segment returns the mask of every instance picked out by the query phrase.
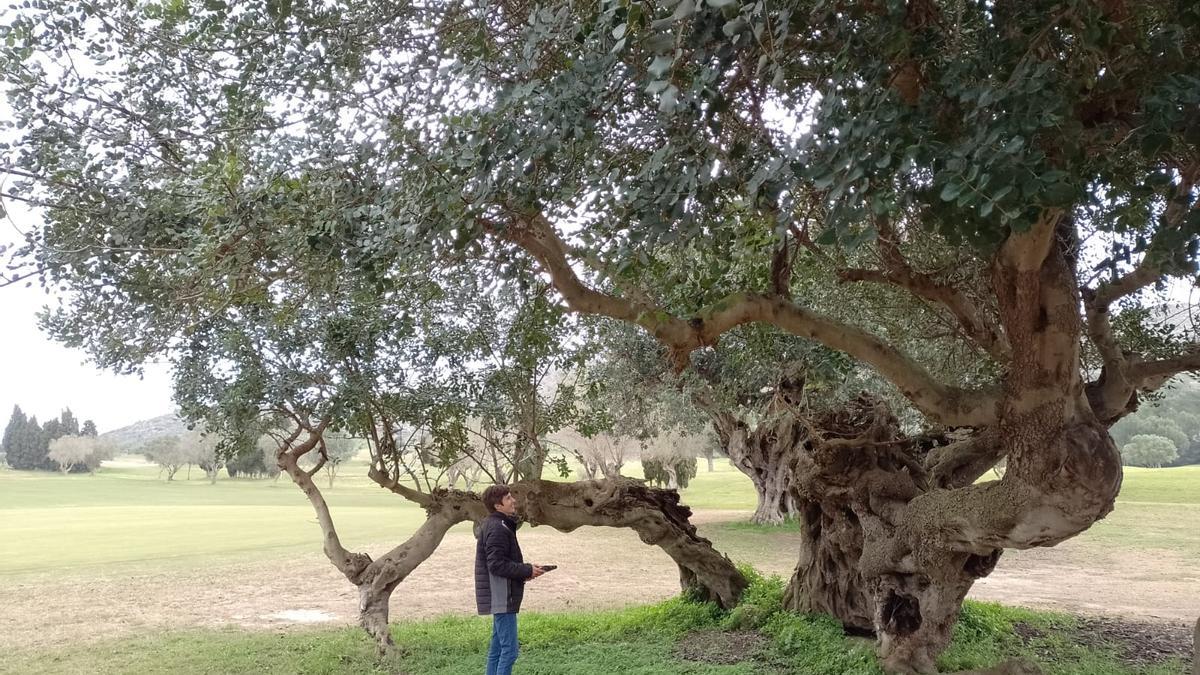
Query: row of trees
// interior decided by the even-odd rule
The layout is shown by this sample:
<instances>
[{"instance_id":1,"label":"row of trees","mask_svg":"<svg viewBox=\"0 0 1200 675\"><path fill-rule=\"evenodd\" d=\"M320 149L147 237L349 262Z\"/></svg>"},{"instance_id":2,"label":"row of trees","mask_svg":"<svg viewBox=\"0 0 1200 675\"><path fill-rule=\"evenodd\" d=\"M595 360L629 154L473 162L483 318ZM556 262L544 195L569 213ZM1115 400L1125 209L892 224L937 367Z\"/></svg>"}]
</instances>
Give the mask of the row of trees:
<instances>
[{"instance_id":1,"label":"row of trees","mask_svg":"<svg viewBox=\"0 0 1200 675\"><path fill-rule=\"evenodd\" d=\"M224 438L216 434L191 431L185 434L157 436L133 451L139 452L149 461L158 465L166 481L173 481L177 473L186 467L189 474L192 466L200 468L211 482L216 481L223 468L231 478L277 478L281 472L275 460L276 444L271 436ZM330 433L326 440L328 458L323 467L331 488L342 464L363 448L363 440Z\"/></svg>"},{"instance_id":2,"label":"row of trees","mask_svg":"<svg viewBox=\"0 0 1200 675\"><path fill-rule=\"evenodd\" d=\"M98 441L96 425L89 419L81 423L69 409L64 409L59 417L49 419L43 424L39 423L36 416L27 417L18 404L14 409L6 426L0 444L7 465L13 469L30 470L94 471L101 461L111 455L111 451Z\"/></svg>"},{"instance_id":3,"label":"row of trees","mask_svg":"<svg viewBox=\"0 0 1200 675\"><path fill-rule=\"evenodd\" d=\"M273 2L260 14L225 5L67 0L8 18L0 63L16 115L8 197L42 206L47 220L18 254L17 270L67 294L43 322L54 337L121 371L160 357L174 364L182 413L221 438L224 457L245 437L271 436L277 463L313 505L328 560L358 589L361 624L388 649L388 599L453 524L485 516L475 494L437 488L461 461L514 488L527 520L568 531L588 524L630 528L674 557L683 583L727 607L738 601L746 579L692 527L677 493L621 479L558 483L567 455L546 440L566 428L626 436L622 423L668 435L632 383L675 393L700 412L733 462L755 482L764 523L794 514L803 527L788 607L831 614L849 629L873 632L885 671L933 673L972 583L990 573L1005 550L1058 545L1110 513L1122 481L1121 455L1108 430L1175 374L1200 370L1200 341L1193 327L1147 312L1170 282L1194 279L1200 254L1200 75L1200 7L1178 2L888 2L849 7L829 2L526 3ZM371 481L424 508L428 520L413 536L377 558L344 547L314 476L328 463L330 431L366 439ZM1008 466L1000 480L978 481L1002 460ZM67 52L74 68L48 67Z\"/></svg>"}]
</instances>

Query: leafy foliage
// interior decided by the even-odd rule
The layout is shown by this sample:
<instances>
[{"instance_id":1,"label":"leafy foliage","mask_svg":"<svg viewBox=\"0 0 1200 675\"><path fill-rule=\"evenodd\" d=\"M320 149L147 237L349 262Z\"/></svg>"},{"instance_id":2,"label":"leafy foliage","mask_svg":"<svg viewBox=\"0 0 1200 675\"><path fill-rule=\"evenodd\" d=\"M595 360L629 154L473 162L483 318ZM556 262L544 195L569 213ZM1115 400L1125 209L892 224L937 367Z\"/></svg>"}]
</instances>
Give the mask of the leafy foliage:
<instances>
[{"instance_id":1,"label":"leafy foliage","mask_svg":"<svg viewBox=\"0 0 1200 675\"><path fill-rule=\"evenodd\" d=\"M681 489L687 488L689 481L696 476L697 462L695 456L680 458L646 458L642 460L643 473L646 479L658 486L666 486Z\"/></svg>"},{"instance_id":2,"label":"leafy foliage","mask_svg":"<svg viewBox=\"0 0 1200 675\"><path fill-rule=\"evenodd\" d=\"M1162 436L1145 434L1134 435L1121 449L1122 456L1126 463L1133 466L1137 466L1158 468L1175 460L1178 455L1177 447L1171 440Z\"/></svg>"}]
</instances>

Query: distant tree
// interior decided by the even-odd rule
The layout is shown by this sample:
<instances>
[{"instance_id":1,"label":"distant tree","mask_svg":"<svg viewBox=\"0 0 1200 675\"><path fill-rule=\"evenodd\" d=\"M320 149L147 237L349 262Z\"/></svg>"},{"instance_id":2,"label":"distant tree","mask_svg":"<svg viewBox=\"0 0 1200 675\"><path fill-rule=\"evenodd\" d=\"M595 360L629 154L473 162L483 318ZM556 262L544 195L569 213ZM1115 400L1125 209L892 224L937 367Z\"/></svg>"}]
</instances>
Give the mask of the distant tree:
<instances>
[{"instance_id":1,"label":"distant tree","mask_svg":"<svg viewBox=\"0 0 1200 675\"><path fill-rule=\"evenodd\" d=\"M1158 468L1165 464L1172 462L1178 455L1177 446L1169 439L1162 436L1146 434L1141 434L1135 436L1120 449L1125 465L1144 467Z\"/></svg>"},{"instance_id":2,"label":"distant tree","mask_svg":"<svg viewBox=\"0 0 1200 675\"><path fill-rule=\"evenodd\" d=\"M87 471L93 473L102 461L111 455L107 445L93 437L74 435L64 435L48 442L48 459L58 466L62 473Z\"/></svg>"},{"instance_id":3,"label":"distant tree","mask_svg":"<svg viewBox=\"0 0 1200 675\"><path fill-rule=\"evenodd\" d=\"M686 488L691 479L696 475L698 462L695 457L678 457L678 458L644 459L642 463L644 477L649 481L660 487L664 486L670 489L681 489Z\"/></svg>"},{"instance_id":4,"label":"distant tree","mask_svg":"<svg viewBox=\"0 0 1200 675\"><path fill-rule=\"evenodd\" d=\"M66 407L60 415L58 429L59 435L49 439L50 441L63 436L72 435L76 436L80 435L80 429L79 422L70 409Z\"/></svg>"},{"instance_id":5,"label":"distant tree","mask_svg":"<svg viewBox=\"0 0 1200 675\"><path fill-rule=\"evenodd\" d=\"M225 469L231 478L241 477L254 479L267 477L267 468L265 458L256 446L252 446L230 457L226 462Z\"/></svg>"},{"instance_id":6,"label":"distant tree","mask_svg":"<svg viewBox=\"0 0 1200 675\"><path fill-rule=\"evenodd\" d=\"M1141 435L1153 435L1169 439L1177 451L1186 447L1190 444L1190 438L1180 427L1174 418L1166 416L1167 411L1159 410L1157 415L1141 415L1126 417L1114 425L1110 430L1115 442L1121 447L1130 442L1134 437Z\"/></svg>"},{"instance_id":7,"label":"distant tree","mask_svg":"<svg viewBox=\"0 0 1200 675\"><path fill-rule=\"evenodd\" d=\"M657 485L663 485L671 489L682 489L687 487L690 481L697 473L697 456L706 440L703 433L690 433L686 430L672 429L648 439L643 443L642 454L643 473L647 480L653 481Z\"/></svg>"},{"instance_id":8,"label":"distant tree","mask_svg":"<svg viewBox=\"0 0 1200 675\"><path fill-rule=\"evenodd\" d=\"M48 435L38 421L35 415L26 420L24 424L18 424L13 430L10 443L11 449L6 452L6 460L11 468L23 470L53 470L56 466L47 458L48 446ZM56 424L51 425L52 429L57 426L57 420L50 420Z\"/></svg>"},{"instance_id":9,"label":"distant tree","mask_svg":"<svg viewBox=\"0 0 1200 675\"><path fill-rule=\"evenodd\" d=\"M15 405L9 421L6 426L0 446L0 450L5 456L6 463L13 468L17 468L15 461L19 461L20 449L18 448L29 421L19 406Z\"/></svg>"},{"instance_id":10,"label":"distant tree","mask_svg":"<svg viewBox=\"0 0 1200 675\"><path fill-rule=\"evenodd\" d=\"M211 483L215 484L220 470L225 467L226 461L225 457L217 451L221 440L216 434L209 434L196 430L186 434L181 438L181 442L192 458L194 463L203 470Z\"/></svg>"},{"instance_id":11,"label":"distant tree","mask_svg":"<svg viewBox=\"0 0 1200 675\"><path fill-rule=\"evenodd\" d=\"M579 462L585 479L592 480L599 478L617 478L624 463L636 451L637 440L622 434L591 431L591 435L585 435L582 429L569 428L552 435L551 440L561 446Z\"/></svg>"},{"instance_id":12,"label":"distant tree","mask_svg":"<svg viewBox=\"0 0 1200 675\"><path fill-rule=\"evenodd\" d=\"M332 487L338 471L346 461L354 457L364 446L364 440L340 434L325 434L323 438L327 460L324 466L328 480L328 487Z\"/></svg>"},{"instance_id":13,"label":"distant tree","mask_svg":"<svg viewBox=\"0 0 1200 675\"><path fill-rule=\"evenodd\" d=\"M80 435L94 437L98 437L98 431L93 421L89 419L84 422L80 431Z\"/></svg>"},{"instance_id":14,"label":"distant tree","mask_svg":"<svg viewBox=\"0 0 1200 675\"><path fill-rule=\"evenodd\" d=\"M195 458L189 447L184 446L179 436L160 436L149 441L142 447L142 453L147 460L159 465L161 469L160 474L165 471L167 475L166 481L173 481L175 475L179 469L194 462Z\"/></svg>"}]
</instances>

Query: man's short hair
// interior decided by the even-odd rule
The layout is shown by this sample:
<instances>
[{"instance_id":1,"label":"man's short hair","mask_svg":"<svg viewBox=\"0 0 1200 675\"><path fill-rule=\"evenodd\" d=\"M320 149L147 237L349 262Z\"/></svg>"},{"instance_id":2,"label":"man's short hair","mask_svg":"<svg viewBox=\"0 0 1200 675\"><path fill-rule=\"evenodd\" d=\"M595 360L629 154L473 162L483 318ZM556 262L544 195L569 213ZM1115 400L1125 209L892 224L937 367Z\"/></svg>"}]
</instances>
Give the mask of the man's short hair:
<instances>
[{"instance_id":1,"label":"man's short hair","mask_svg":"<svg viewBox=\"0 0 1200 675\"><path fill-rule=\"evenodd\" d=\"M500 504L504 497L510 494L510 489L505 485L496 484L498 485L492 485L485 489L482 496L482 500L489 513L496 511L496 506Z\"/></svg>"}]
</instances>

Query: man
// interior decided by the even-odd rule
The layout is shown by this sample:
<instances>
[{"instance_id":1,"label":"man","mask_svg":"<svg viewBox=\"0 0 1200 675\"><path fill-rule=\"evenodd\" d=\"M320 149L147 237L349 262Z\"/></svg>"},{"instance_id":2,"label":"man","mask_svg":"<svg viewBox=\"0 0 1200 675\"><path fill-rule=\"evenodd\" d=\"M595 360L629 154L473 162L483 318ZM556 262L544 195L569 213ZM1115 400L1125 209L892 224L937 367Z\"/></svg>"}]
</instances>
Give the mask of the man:
<instances>
[{"instance_id":1,"label":"man","mask_svg":"<svg viewBox=\"0 0 1200 675\"><path fill-rule=\"evenodd\" d=\"M480 526L475 562L475 588L479 615L493 615L493 628L487 663L486 675L510 675L519 650L517 635L517 617L523 597L524 583L545 573L541 567L524 562L516 536L519 524L516 518L517 502L506 485L492 485L483 492L482 500L489 513Z\"/></svg>"}]
</instances>

